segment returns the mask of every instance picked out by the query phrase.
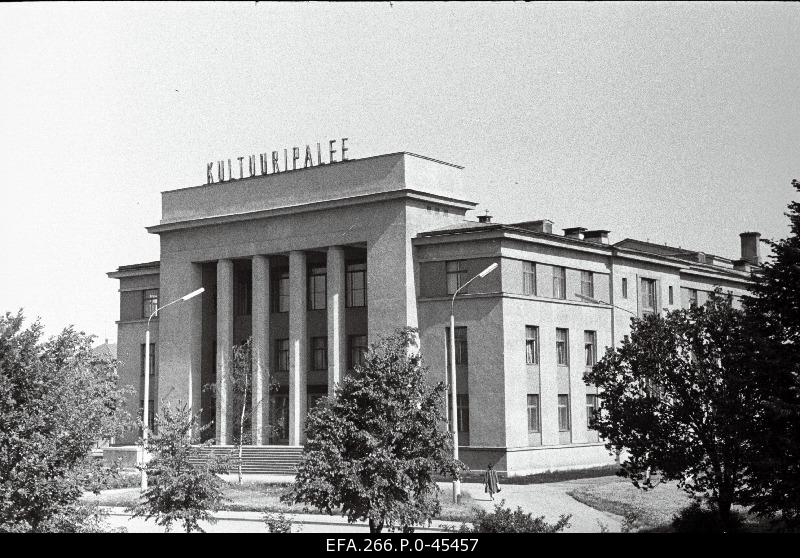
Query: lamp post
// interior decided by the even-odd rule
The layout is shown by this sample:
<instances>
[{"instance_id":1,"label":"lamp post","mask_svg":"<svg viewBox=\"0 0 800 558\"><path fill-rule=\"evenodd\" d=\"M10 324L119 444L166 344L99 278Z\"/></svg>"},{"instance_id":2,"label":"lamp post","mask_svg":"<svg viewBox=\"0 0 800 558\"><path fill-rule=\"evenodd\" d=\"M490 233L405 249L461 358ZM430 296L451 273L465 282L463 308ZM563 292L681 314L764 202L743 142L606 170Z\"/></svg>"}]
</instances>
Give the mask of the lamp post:
<instances>
[{"instance_id":1,"label":"lamp post","mask_svg":"<svg viewBox=\"0 0 800 558\"><path fill-rule=\"evenodd\" d=\"M609 306L629 313L635 317L639 316L634 312L611 303L599 300L592 297L587 296L580 293L575 293L576 297L585 301L597 304Z\"/></svg>"},{"instance_id":2,"label":"lamp post","mask_svg":"<svg viewBox=\"0 0 800 558\"><path fill-rule=\"evenodd\" d=\"M478 274L456 289L451 300L450 331L450 344L449 348L450 356L450 375L451 397L451 406L452 410L450 424L450 428L453 440L453 456L456 461L459 457L458 448L457 409L456 372L455 349L455 333L454 302L457 294L475 279L484 277L498 267L498 263L493 263ZM460 481L457 476L453 481L453 502L458 503L460 496Z\"/></svg>"},{"instance_id":3,"label":"lamp post","mask_svg":"<svg viewBox=\"0 0 800 558\"><path fill-rule=\"evenodd\" d=\"M145 339L145 362L143 400L143 419L142 442L141 464L142 468L141 485L141 491L144 492L147 488L147 476L144 468L145 464L145 450L148 438L149 393L150 351L150 332L149 328L151 319L161 310L176 303L186 301L204 292L202 287L182 297L160 307L153 311L148 318Z\"/></svg>"}]
</instances>

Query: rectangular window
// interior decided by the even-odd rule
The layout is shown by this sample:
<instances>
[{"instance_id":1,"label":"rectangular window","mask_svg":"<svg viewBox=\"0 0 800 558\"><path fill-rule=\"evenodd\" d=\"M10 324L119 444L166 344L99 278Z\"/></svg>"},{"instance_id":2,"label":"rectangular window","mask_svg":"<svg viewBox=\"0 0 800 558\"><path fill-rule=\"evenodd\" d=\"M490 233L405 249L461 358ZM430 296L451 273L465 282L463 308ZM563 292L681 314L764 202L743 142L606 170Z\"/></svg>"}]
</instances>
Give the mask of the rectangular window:
<instances>
[{"instance_id":1,"label":"rectangular window","mask_svg":"<svg viewBox=\"0 0 800 558\"><path fill-rule=\"evenodd\" d=\"M463 262L459 261L448 261L446 264L447 294L453 294L465 283L467 270Z\"/></svg>"},{"instance_id":2,"label":"rectangular window","mask_svg":"<svg viewBox=\"0 0 800 558\"><path fill-rule=\"evenodd\" d=\"M288 270L282 270L277 272L273 284L273 294L272 298L273 302L273 312L279 313L288 312L289 310L289 274Z\"/></svg>"},{"instance_id":3,"label":"rectangular window","mask_svg":"<svg viewBox=\"0 0 800 558\"><path fill-rule=\"evenodd\" d=\"M641 282L642 289L641 298L641 304L644 312L650 313L656 311L656 281L651 279L642 279Z\"/></svg>"},{"instance_id":4,"label":"rectangular window","mask_svg":"<svg viewBox=\"0 0 800 558\"><path fill-rule=\"evenodd\" d=\"M328 366L327 359L327 337L311 337L311 353L312 370L327 370Z\"/></svg>"},{"instance_id":5,"label":"rectangular window","mask_svg":"<svg viewBox=\"0 0 800 558\"><path fill-rule=\"evenodd\" d=\"M622 297L626 299L628 298L628 283L627 278L622 278Z\"/></svg>"},{"instance_id":6,"label":"rectangular window","mask_svg":"<svg viewBox=\"0 0 800 558\"><path fill-rule=\"evenodd\" d=\"M554 266L553 269L553 298L564 299L566 298L566 271L564 267Z\"/></svg>"},{"instance_id":7,"label":"rectangular window","mask_svg":"<svg viewBox=\"0 0 800 558\"><path fill-rule=\"evenodd\" d=\"M586 394L586 406L587 424L587 428L591 428L591 420L592 418L598 410L598 396L595 394Z\"/></svg>"},{"instance_id":8,"label":"rectangular window","mask_svg":"<svg viewBox=\"0 0 800 558\"><path fill-rule=\"evenodd\" d=\"M457 428L459 432L469 432L469 401L468 394L457 394Z\"/></svg>"},{"instance_id":9,"label":"rectangular window","mask_svg":"<svg viewBox=\"0 0 800 558\"><path fill-rule=\"evenodd\" d=\"M148 401L148 428L152 433L154 430L155 423L154 421L155 413L154 404L154 400L150 399ZM142 419L144 404L143 398L140 402L140 406L138 415L137 419Z\"/></svg>"},{"instance_id":10,"label":"rectangular window","mask_svg":"<svg viewBox=\"0 0 800 558\"><path fill-rule=\"evenodd\" d=\"M234 316L240 316L251 315L252 309L251 282L246 280L240 282L237 286L235 300Z\"/></svg>"},{"instance_id":11,"label":"rectangular window","mask_svg":"<svg viewBox=\"0 0 800 558\"><path fill-rule=\"evenodd\" d=\"M270 432L270 440L274 443L278 441L287 441L289 430L289 395L277 394L270 396L269 416Z\"/></svg>"},{"instance_id":12,"label":"rectangular window","mask_svg":"<svg viewBox=\"0 0 800 558\"><path fill-rule=\"evenodd\" d=\"M527 399L528 432L535 433L540 432L539 395L537 394L528 394Z\"/></svg>"},{"instance_id":13,"label":"rectangular window","mask_svg":"<svg viewBox=\"0 0 800 558\"><path fill-rule=\"evenodd\" d=\"M365 357L368 349L367 344L367 335L352 335L348 337L348 341L349 349L348 347L349 360L348 367L351 369L358 365L364 365Z\"/></svg>"},{"instance_id":14,"label":"rectangular window","mask_svg":"<svg viewBox=\"0 0 800 558\"><path fill-rule=\"evenodd\" d=\"M526 326L526 364L539 364L539 329L535 326Z\"/></svg>"},{"instance_id":15,"label":"rectangular window","mask_svg":"<svg viewBox=\"0 0 800 558\"><path fill-rule=\"evenodd\" d=\"M596 332L592 331L584 331L585 359L585 363L587 367L592 367L596 362Z\"/></svg>"},{"instance_id":16,"label":"rectangular window","mask_svg":"<svg viewBox=\"0 0 800 558\"><path fill-rule=\"evenodd\" d=\"M149 366L149 374L151 378L155 375L156 369L156 364L155 343L150 343ZM140 359L141 365L141 378L144 378L145 370L145 344L140 344L141 350L141 355Z\"/></svg>"},{"instance_id":17,"label":"rectangular window","mask_svg":"<svg viewBox=\"0 0 800 558\"><path fill-rule=\"evenodd\" d=\"M594 298L594 292L593 273L586 271L581 271L581 294L586 297L590 298Z\"/></svg>"},{"instance_id":18,"label":"rectangular window","mask_svg":"<svg viewBox=\"0 0 800 558\"><path fill-rule=\"evenodd\" d=\"M566 329L556 328L556 341L557 363L559 365L569 365L568 334L568 330Z\"/></svg>"},{"instance_id":19,"label":"rectangular window","mask_svg":"<svg viewBox=\"0 0 800 558\"><path fill-rule=\"evenodd\" d=\"M671 306L674 302L673 301L673 286L669 286L668 289L668 297L669 303Z\"/></svg>"},{"instance_id":20,"label":"rectangular window","mask_svg":"<svg viewBox=\"0 0 800 558\"><path fill-rule=\"evenodd\" d=\"M455 349L456 365L464 365L468 364L467 327L455 327ZM446 349L446 364L449 370L450 362L450 330L449 326L446 330L447 351Z\"/></svg>"},{"instance_id":21,"label":"rectangular window","mask_svg":"<svg viewBox=\"0 0 800 558\"><path fill-rule=\"evenodd\" d=\"M558 413L559 431L566 431L570 430L570 421L569 398L569 394L558 394Z\"/></svg>"},{"instance_id":22,"label":"rectangular window","mask_svg":"<svg viewBox=\"0 0 800 558\"><path fill-rule=\"evenodd\" d=\"M327 294L326 283L326 267L312 267L308 279L308 310L318 310L326 308L326 298Z\"/></svg>"},{"instance_id":23,"label":"rectangular window","mask_svg":"<svg viewBox=\"0 0 800 558\"><path fill-rule=\"evenodd\" d=\"M364 307L367 303L366 280L366 263L357 263L353 264L348 264L346 268L346 307Z\"/></svg>"},{"instance_id":24,"label":"rectangular window","mask_svg":"<svg viewBox=\"0 0 800 558\"><path fill-rule=\"evenodd\" d=\"M693 306L697 306L698 302L698 290L696 289L689 289L689 303L690 307Z\"/></svg>"},{"instance_id":25,"label":"rectangular window","mask_svg":"<svg viewBox=\"0 0 800 558\"><path fill-rule=\"evenodd\" d=\"M276 371L289 371L289 358L290 350L289 339L276 339L275 343L276 357Z\"/></svg>"},{"instance_id":26,"label":"rectangular window","mask_svg":"<svg viewBox=\"0 0 800 558\"><path fill-rule=\"evenodd\" d=\"M536 284L536 268L534 262L524 261L523 264L523 294L528 295L536 295L537 291Z\"/></svg>"},{"instance_id":27,"label":"rectangular window","mask_svg":"<svg viewBox=\"0 0 800 558\"><path fill-rule=\"evenodd\" d=\"M148 318L156 311L158 307L159 289L148 289L143 291L143 297L142 318Z\"/></svg>"}]
</instances>

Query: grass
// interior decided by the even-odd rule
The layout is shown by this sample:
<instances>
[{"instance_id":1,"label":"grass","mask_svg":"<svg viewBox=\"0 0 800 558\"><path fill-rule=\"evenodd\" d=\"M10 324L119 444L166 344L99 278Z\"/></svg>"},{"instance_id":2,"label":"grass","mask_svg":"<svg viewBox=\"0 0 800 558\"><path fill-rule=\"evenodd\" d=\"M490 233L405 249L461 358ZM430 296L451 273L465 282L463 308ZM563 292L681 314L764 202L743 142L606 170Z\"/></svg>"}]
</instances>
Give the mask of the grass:
<instances>
[{"instance_id":1,"label":"grass","mask_svg":"<svg viewBox=\"0 0 800 558\"><path fill-rule=\"evenodd\" d=\"M501 473L497 475L503 484L519 485L542 484L574 480L604 477L615 475L621 469L617 464L604 466L562 471L549 471L542 473L520 476L514 476L510 477ZM462 482L477 483L483 483L484 476L483 472L468 471L462 477ZM448 482L452 479L437 476L436 480L440 482Z\"/></svg>"},{"instance_id":2,"label":"grass","mask_svg":"<svg viewBox=\"0 0 800 558\"><path fill-rule=\"evenodd\" d=\"M280 501L280 497L290 488L291 484L287 483L247 483L240 485L233 483L225 483L224 494L228 500L223 503L222 510L233 511L243 511L324 514L326 512L311 508L306 508L302 505L288 505ZM445 521L466 521L471 517L472 507L472 499L468 492L462 490L462 500L458 505L452 502L449 492L445 491L439 495L442 511L435 519ZM132 488L102 491L98 497L92 494L85 495L84 499L103 506L122 507L129 507L136 504L139 497L138 483ZM341 510L334 510L332 515L339 515Z\"/></svg>"}]
</instances>

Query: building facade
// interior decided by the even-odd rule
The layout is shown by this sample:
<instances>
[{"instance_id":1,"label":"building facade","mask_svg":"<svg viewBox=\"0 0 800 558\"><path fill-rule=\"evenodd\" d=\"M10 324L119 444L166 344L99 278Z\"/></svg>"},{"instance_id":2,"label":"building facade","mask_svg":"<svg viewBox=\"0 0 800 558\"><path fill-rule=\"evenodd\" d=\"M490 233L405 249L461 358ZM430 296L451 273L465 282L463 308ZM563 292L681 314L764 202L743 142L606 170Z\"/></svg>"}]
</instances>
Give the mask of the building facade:
<instances>
[{"instance_id":1,"label":"building facade","mask_svg":"<svg viewBox=\"0 0 800 558\"><path fill-rule=\"evenodd\" d=\"M409 153L397 153L164 192L161 222L147 229L160 237L161 261L121 267L108 275L120 281L119 356L123 381L140 389L130 402L132 411L143 405L144 332L149 311L204 286L201 296L161 311L151 323L151 410L165 400L182 400L201 410L202 422L215 425L207 434L223 445L231 443L233 421L229 379L233 346L251 337L253 346L252 444L302 446L306 411L322 395L332 395L335 384L378 337L404 325L420 328L420 349L433 381L447 380L450 305L453 292L492 262L499 268L460 291L455 303L456 383L460 458L475 470L490 462L509 475L614 462L587 420L598 404L596 388L583 383L583 372L628 332L631 317L702 303L717 285L738 305L747 288L750 266L758 264L758 233L741 234L742 257L735 261L693 251L627 239L610 245L607 232L572 227L557 235L550 220L506 224L492 223L488 215L469 222L465 215L478 204L465 198L458 166ZM216 396L203 386L216 387Z\"/></svg>"}]
</instances>

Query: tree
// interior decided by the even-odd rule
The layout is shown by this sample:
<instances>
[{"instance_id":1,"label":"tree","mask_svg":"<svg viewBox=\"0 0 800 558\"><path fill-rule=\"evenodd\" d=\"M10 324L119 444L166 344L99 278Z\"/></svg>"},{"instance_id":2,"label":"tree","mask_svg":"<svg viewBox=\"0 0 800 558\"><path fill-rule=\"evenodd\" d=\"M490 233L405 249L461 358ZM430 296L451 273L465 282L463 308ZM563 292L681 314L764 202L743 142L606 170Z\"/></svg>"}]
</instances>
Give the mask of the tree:
<instances>
[{"instance_id":1,"label":"tree","mask_svg":"<svg viewBox=\"0 0 800 558\"><path fill-rule=\"evenodd\" d=\"M173 522L182 522L186 532L203 531L198 521L217 522L211 513L219 510L224 499L222 488L224 483L216 474L227 472L227 462L222 457L210 455L201 467L190 462L201 450L192 444L198 444L200 431L196 426L199 419L193 415L186 405L165 403L154 420L157 427L148 438L147 450L152 456L144 467L149 479L148 488L142 496L141 501L127 511L133 511L133 517L155 518L158 525L162 525L169 531Z\"/></svg>"},{"instance_id":2,"label":"tree","mask_svg":"<svg viewBox=\"0 0 800 558\"><path fill-rule=\"evenodd\" d=\"M96 512L78 501L86 487L98 491L108 472L90 456L90 450L97 440L110 438L123 431L129 422L123 407L127 390L120 387L115 360L92 353L92 337L69 327L45 342L41 341L43 327L38 320L23 330L24 317L21 309L15 316L8 312L0 318L0 531L94 531L100 528Z\"/></svg>"},{"instance_id":3,"label":"tree","mask_svg":"<svg viewBox=\"0 0 800 558\"><path fill-rule=\"evenodd\" d=\"M432 477L436 473L453 476L463 471L464 465L452 458L452 441L443 426L446 388L442 382L430 388L425 380L426 370L418 353L413 350L416 344L416 330L405 327L371 345L363 363L347 373L337 387L334 398L325 397L309 412L306 425L307 440L294 485L282 499L287 503L303 502L330 513L339 506L350 522L368 519L371 533L380 533L384 527L400 525L406 530L430 520L440 512L439 489Z\"/></svg>"},{"instance_id":4,"label":"tree","mask_svg":"<svg viewBox=\"0 0 800 558\"><path fill-rule=\"evenodd\" d=\"M755 384L759 398L763 403L762 412L758 414L750 437L753 451L751 464L748 500L753 506L752 510L762 515L773 516L777 514L790 525L800 525L800 200L789 203L790 236L777 242L765 241L772 249L771 257L753 275L752 295L744 300L753 346L752 360L756 376ZM800 193L800 182L793 180L791 185Z\"/></svg>"},{"instance_id":5,"label":"tree","mask_svg":"<svg viewBox=\"0 0 800 558\"><path fill-rule=\"evenodd\" d=\"M238 483L242 485L242 445L252 442L252 438L251 403L250 399L251 389L252 361L252 340L250 336L244 343L233 347L233 357L231 371L231 384L233 396L233 406L235 417L233 442L237 447L238 457L237 461Z\"/></svg>"},{"instance_id":6,"label":"tree","mask_svg":"<svg viewBox=\"0 0 800 558\"><path fill-rule=\"evenodd\" d=\"M592 420L592 425L607 442L606 447L618 451L627 450L627 458L622 464L623 473L639 488L653 488L650 469L659 471L663 480L677 480L680 487L691 494L704 496L716 507L723 525L731 525L731 505L742 501L747 455L747 443L743 435L758 405L751 381L752 377L748 362L748 342L743 311L733 309L717 288L706 305L633 319L631 335L625 337L619 349L608 348L605 355L583 379L602 389L601 410Z\"/></svg>"}]
</instances>

